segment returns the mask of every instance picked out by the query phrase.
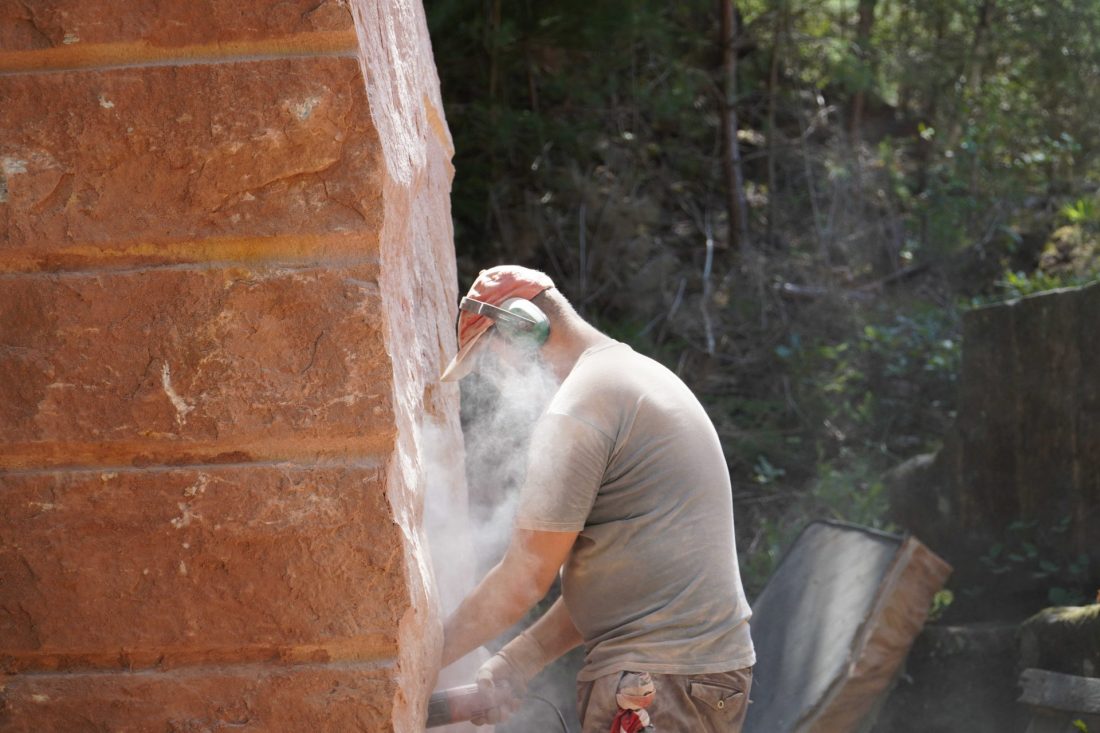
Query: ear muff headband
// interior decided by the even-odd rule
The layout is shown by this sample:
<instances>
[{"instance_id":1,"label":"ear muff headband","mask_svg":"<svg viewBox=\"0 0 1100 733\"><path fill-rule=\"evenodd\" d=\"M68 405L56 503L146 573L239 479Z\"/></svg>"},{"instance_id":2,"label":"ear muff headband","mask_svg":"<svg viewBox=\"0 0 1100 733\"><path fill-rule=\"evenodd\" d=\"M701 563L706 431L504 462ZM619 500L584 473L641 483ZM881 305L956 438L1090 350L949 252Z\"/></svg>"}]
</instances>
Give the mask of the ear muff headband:
<instances>
[{"instance_id":1,"label":"ear muff headband","mask_svg":"<svg viewBox=\"0 0 1100 733\"><path fill-rule=\"evenodd\" d=\"M550 329L549 320L543 311L526 299L514 298L507 300L499 307L464 296L460 303L460 310L471 312L489 318L503 335L512 340L530 340L536 345L542 345L548 338Z\"/></svg>"}]
</instances>

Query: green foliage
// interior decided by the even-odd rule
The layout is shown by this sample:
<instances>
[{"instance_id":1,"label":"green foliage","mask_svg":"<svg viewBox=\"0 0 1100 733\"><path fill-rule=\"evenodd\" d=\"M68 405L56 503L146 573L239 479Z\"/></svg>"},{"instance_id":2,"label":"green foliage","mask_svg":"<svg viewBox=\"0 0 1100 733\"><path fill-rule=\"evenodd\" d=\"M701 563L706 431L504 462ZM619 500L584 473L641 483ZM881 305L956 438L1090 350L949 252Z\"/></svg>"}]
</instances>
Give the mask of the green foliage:
<instances>
[{"instance_id":1,"label":"green foliage","mask_svg":"<svg viewBox=\"0 0 1100 733\"><path fill-rule=\"evenodd\" d=\"M1029 274L1024 272L1009 272L1005 273L1003 279L996 284L1003 290L1003 299L1010 300L1065 287L1072 284L1062 277L1057 275L1053 275L1038 271Z\"/></svg>"},{"instance_id":2,"label":"green foliage","mask_svg":"<svg viewBox=\"0 0 1100 733\"><path fill-rule=\"evenodd\" d=\"M813 344L814 333L777 347L777 354L786 361L791 372L798 375L800 404L812 419L830 427L817 443L817 451L829 456L839 447L855 446L874 455L889 457L908 455L929 448L949 420L954 406L954 388L960 355L959 320L954 310L932 308L896 315L884 322L854 323L845 339Z\"/></svg>"},{"instance_id":3,"label":"green foliage","mask_svg":"<svg viewBox=\"0 0 1100 733\"><path fill-rule=\"evenodd\" d=\"M782 558L783 553L793 542L801 528L792 522L786 522L779 518L765 517L759 524L757 530L757 542L751 548L751 552L744 553L739 557L743 582L747 596L751 599L760 593Z\"/></svg>"},{"instance_id":4,"label":"green foliage","mask_svg":"<svg viewBox=\"0 0 1100 733\"><path fill-rule=\"evenodd\" d=\"M813 485L811 494L816 505L814 514L818 516L824 515L839 520L882 529L891 529L890 525L883 518L888 507L887 497L884 485L880 479L881 471L875 468L875 463L856 456L841 455L849 460L840 463L841 467L836 464L826 464L821 467L818 479Z\"/></svg>"},{"instance_id":5,"label":"green foliage","mask_svg":"<svg viewBox=\"0 0 1100 733\"><path fill-rule=\"evenodd\" d=\"M952 604L954 601L954 593L949 589L944 589L937 591L934 595L928 617L928 622L933 622L938 621Z\"/></svg>"},{"instance_id":6,"label":"green foliage","mask_svg":"<svg viewBox=\"0 0 1100 733\"><path fill-rule=\"evenodd\" d=\"M1060 289L1087 285L1100 279L1100 271L1095 271L1080 275L1076 274L1049 273L1041 270L1036 270L1030 273L1022 271L1006 271L996 283L997 291L990 295L972 298L969 303L969 307L978 307L991 304L1010 301L1029 296Z\"/></svg>"},{"instance_id":7,"label":"green foliage","mask_svg":"<svg viewBox=\"0 0 1100 733\"><path fill-rule=\"evenodd\" d=\"M1069 224L1084 225L1095 225L1100 224L1100 201L1095 197L1085 197L1066 204L1061 208L1060 213Z\"/></svg>"},{"instance_id":8,"label":"green foliage","mask_svg":"<svg viewBox=\"0 0 1100 733\"><path fill-rule=\"evenodd\" d=\"M1036 521L1016 521L1008 526L1002 540L992 544L979 560L992 576L1005 576L1026 577L1043 584L1047 587L1047 599L1053 606L1078 605L1088 599L1089 559L1088 555L1067 556L1057 548L1065 545L1062 541L1070 526L1070 518L1066 516L1052 525L1044 527Z\"/></svg>"}]
</instances>

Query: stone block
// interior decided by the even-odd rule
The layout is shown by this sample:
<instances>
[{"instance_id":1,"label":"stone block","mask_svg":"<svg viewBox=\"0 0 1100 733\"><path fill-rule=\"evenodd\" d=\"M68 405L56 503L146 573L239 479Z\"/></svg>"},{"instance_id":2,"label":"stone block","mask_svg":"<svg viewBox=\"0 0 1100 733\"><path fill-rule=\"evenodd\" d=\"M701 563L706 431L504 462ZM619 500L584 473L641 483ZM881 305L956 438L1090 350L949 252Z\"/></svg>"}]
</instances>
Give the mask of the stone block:
<instances>
[{"instance_id":1,"label":"stone block","mask_svg":"<svg viewBox=\"0 0 1100 733\"><path fill-rule=\"evenodd\" d=\"M964 317L964 349L960 376L958 422L958 475L953 477L965 526L999 532L1018 519L1037 520L1046 526L1070 518L1068 541L1058 540L1060 553L1096 555L1095 542L1089 541L1093 510L1100 502L1100 383L1095 365L1100 356L1100 341L1095 337L1096 315L1100 310L1100 284L1046 293L968 312Z\"/></svg>"},{"instance_id":2,"label":"stone block","mask_svg":"<svg viewBox=\"0 0 1100 733\"><path fill-rule=\"evenodd\" d=\"M1018 390L1014 359L1002 350L1013 343L1013 321L1011 315L989 308L972 310L963 320L964 332L959 394L958 427L965 460L960 484L968 488L958 497L963 521L972 525L995 513L1000 521L1017 513L1016 495L1007 488L1013 487L1017 470L1016 428L1014 414L1002 407L1013 402Z\"/></svg>"},{"instance_id":3,"label":"stone block","mask_svg":"<svg viewBox=\"0 0 1100 733\"><path fill-rule=\"evenodd\" d=\"M154 672L22 675L8 678L0 689L0 729L10 733L39 733L43 731L110 731L114 733L143 733L149 730L170 733L201 733L209 731L369 731L373 733L417 729L411 726L399 728L392 719L395 697L400 695L392 667L344 663L287 667L272 665L249 665Z\"/></svg>"},{"instance_id":4,"label":"stone block","mask_svg":"<svg viewBox=\"0 0 1100 733\"><path fill-rule=\"evenodd\" d=\"M382 307L376 282L377 267L368 265L346 268L169 268L88 275L0 276L0 434L0 468L173 464L370 456L390 449L395 431L391 406L394 375L379 325Z\"/></svg>"},{"instance_id":5,"label":"stone block","mask_svg":"<svg viewBox=\"0 0 1100 733\"><path fill-rule=\"evenodd\" d=\"M0 75L0 128L7 131L0 143L0 232L0 271L30 271L185 262L227 261L334 262L375 258L382 213L381 155L357 58L311 57L250 62L126 68L70 73Z\"/></svg>"},{"instance_id":6,"label":"stone block","mask_svg":"<svg viewBox=\"0 0 1100 733\"><path fill-rule=\"evenodd\" d=\"M8 3L0 4L0 50L10 52L51 49L74 50L93 44L143 43L149 46L169 48L190 45L223 44L234 42L330 32L353 32L352 21L346 3L339 0L253 0L249 2L223 2L219 0L127 0L52 0L48 2Z\"/></svg>"},{"instance_id":7,"label":"stone block","mask_svg":"<svg viewBox=\"0 0 1100 733\"><path fill-rule=\"evenodd\" d=\"M1100 561L1100 549L1096 541L1096 507L1100 507L1100 377L1097 372L1100 361L1100 340L1097 333L1097 323L1100 312L1100 285L1080 290L1076 299L1075 338L1080 350L1081 378L1074 388L1065 392L1075 405L1075 453L1073 471L1075 493L1073 525L1075 547L1080 551L1089 552L1096 561Z\"/></svg>"},{"instance_id":8,"label":"stone block","mask_svg":"<svg viewBox=\"0 0 1100 733\"><path fill-rule=\"evenodd\" d=\"M407 549L386 496L386 476L381 461L378 466L315 468L276 465L211 468L8 474L1 479L5 509L0 518L0 659L4 671L71 669L131 669L219 663L384 660L396 657L398 626L411 601L402 568Z\"/></svg>"},{"instance_id":9,"label":"stone block","mask_svg":"<svg viewBox=\"0 0 1100 733\"><path fill-rule=\"evenodd\" d=\"M0 674L0 730L421 730L443 636L437 592L422 528L426 416L460 446L455 385L438 386L439 365L454 349L455 272L448 199L451 149L421 3L381 3L358 0L134 0L53 0L0 6L0 291L0 602Z\"/></svg>"},{"instance_id":10,"label":"stone block","mask_svg":"<svg viewBox=\"0 0 1100 733\"><path fill-rule=\"evenodd\" d=\"M1074 438L1077 430L1076 415L1079 398L1076 388L1085 380L1080 359L1081 346L1077 342L1077 298L1071 293L1065 297L1045 297L1030 299L1015 309L1013 342L1017 356L1014 360L1017 381L1014 416L1018 440L1017 474L1014 482L1018 495L1016 505L1021 516L1053 519L1053 515L1065 515L1069 509L1068 502L1073 490Z\"/></svg>"}]
</instances>

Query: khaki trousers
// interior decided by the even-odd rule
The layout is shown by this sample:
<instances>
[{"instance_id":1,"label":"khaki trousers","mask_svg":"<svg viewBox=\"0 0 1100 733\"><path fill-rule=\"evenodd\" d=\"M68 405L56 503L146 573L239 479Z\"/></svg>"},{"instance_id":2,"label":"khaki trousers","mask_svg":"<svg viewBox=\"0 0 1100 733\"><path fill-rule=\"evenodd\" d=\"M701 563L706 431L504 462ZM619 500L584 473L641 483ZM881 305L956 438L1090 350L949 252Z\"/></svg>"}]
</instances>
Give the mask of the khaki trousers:
<instances>
[{"instance_id":1,"label":"khaki trousers","mask_svg":"<svg viewBox=\"0 0 1100 733\"><path fill-rule=\"evenodd\" d=\"M682 676L651 674L656 688L655 699L648 709L656 733L740 733L746 716L752 679L752 667L728 672ZM623 672L617 672L589 682L577 682L578 710L582 725L582 733L608 733L618 707L615 697Z\"/></svg>"}]
</instances>

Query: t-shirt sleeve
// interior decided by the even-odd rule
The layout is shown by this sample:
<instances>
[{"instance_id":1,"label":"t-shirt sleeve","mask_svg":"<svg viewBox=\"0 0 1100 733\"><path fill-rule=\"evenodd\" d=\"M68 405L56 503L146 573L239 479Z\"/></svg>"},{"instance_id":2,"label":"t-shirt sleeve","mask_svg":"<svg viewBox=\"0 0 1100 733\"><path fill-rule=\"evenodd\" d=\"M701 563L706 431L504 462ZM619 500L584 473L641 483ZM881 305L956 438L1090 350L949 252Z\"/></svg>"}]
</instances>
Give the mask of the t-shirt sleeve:
<instances>
[{"instance_id":1,"label":"t-shirt sleeve","mask_svg":"<svg viewBox=\"0 0 1100 733\"><path fill-rule=\"evenodd\" d=\"M533 432L528 452L527 471L516 516L516 526L521 529L548 531L580 531L584 526L604 477L613 445L612 439L590 424L569 415L548 412L538 422Z\"/></svg>"}]
</instances>

